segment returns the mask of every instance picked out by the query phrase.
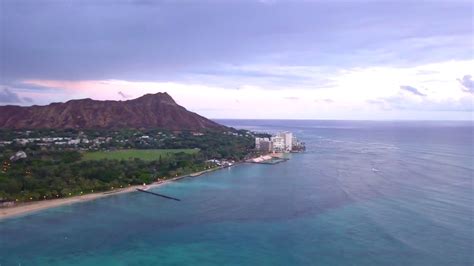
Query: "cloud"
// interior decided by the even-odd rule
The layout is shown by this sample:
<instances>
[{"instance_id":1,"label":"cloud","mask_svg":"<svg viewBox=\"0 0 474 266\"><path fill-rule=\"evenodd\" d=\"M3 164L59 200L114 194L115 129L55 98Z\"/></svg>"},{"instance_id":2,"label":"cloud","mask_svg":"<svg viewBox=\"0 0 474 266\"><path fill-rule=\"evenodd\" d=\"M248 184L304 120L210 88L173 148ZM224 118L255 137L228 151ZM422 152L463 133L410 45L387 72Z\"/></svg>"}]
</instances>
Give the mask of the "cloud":
<instances>
[{"instance_id":1,"label":"cloud","mask_svg":"<svg viewBox=\"0 0 474 266\"><path fill-rule=\"evenodd\" d=\"M0 19L0 31L2 35L2 59L0 63L3 78L8 80L31 79L46 79L83 80L114 79L152 81L181 81L196 71L207 69L216 69L223 64L240 65L260 64L352 67L380 65L407 65L470 58L473 51L471 43L472 27L472 10L470 2L454 1L448 5L435 0L425 3L411 3L408 11L405 3L392 2L390 8L375 1L369 1L361 6L359 1L310 1L300 2L263 0L264 5L256 1L207 1L191 4L180 1L49 1L45 5L33 0L2 1L2 15Z\"/></svg>"},{"instance_id":2,"label":"cloud","mask_svg":"<svg viewBox=\"0 0 474 266\"><path fill-rule=\"evenodd\" d=\"M319 103L323 103L330 104L335 102L334 100L327 98L323 99L315 99L314 102Z\"/></svg>"},{"instance_id":3,"label":"cloud","mask_svg":"<svg viewBox=\"0 0 474 266\"><path fill-rule=\"evenodd\" d=\"M458 79L458 80L463 87L463 91L474 94L474 82L471 75L465 75L462 79Z\"/></svg>"},{"instance_id":4,"label":"cloud","mask_svg":"<svg viewBox=\"0 0 474 266\"><path fill-rule=\"evenodd\" d=\"M382 99L368 99L370 100L366 100L366 103L371 104L377 105L385 103Z\"/></svg>"},{"instance_id":5,"label":"cloud","mask_svg":"<svg viewBox=\"0 0 474 266\"><path fill-rule=\"evenodd\" d=\"M22 102L21 98L19 97L17 93L13 92L8 88L3 88L2 92L1 90L0 93L0 102L3 103L18 103Z\"/></svg>"},{"instance_id":6,"label":"cloud","mask_svg":"<svg viewBox=\"0 0 474 266\"><path fill-rule=\"evenodd\" d=\"M398 95L394 96L374 99L367 100L366 103L377 106L381 109L386 111L397 110L401 110L431 112L435 111L440 112L470 112L474 111L474 107L473 102L474 98L471 96L464 97L459 99L444 99L439 101L426 98L423 98L422 102L417 101L413 99L405 97L402 95Z\"/></svg>"},{"instance_id":7,"label":"cloud","mask_svg":"<svg viewBox=\"0 0 474 266\"><path fill-rule=\"evenodd\" d=\"M406 91L407 91L413 94L419 96L424 97L427 95L422 93L419 90L411 86L400 86L400 89Z\"/></svg>"},{"instance_id":8,"label":"cloud","mask_svg":"<svg viewBox=\"0 0 474 266\"><path fill-rule=\"evenodd\" d=\"M8 104L15 103L32 103L33 101L34 100L30 97L26 97L28 96L22 97L18 95L19 94L13 91L9 88L4 86L2 90L0 90L0 103L4 103Z\"/></svg>"},{"instance_id":9,"label":"cloud","mask_svg":"<svg viewBox=\"0 0 474 266\"><path fill-rule=\"evenodd\" d=\"M34 100L30 97L22 97L22 100L27 103L32 103L33 101Z\"/></svg>"},{"instance_id":10,"label":"cloud","mask_svg":"<svg viewBox=\"0 0 474 266\"><path fill-rule=\"evenodd\" d=\"M388 111L393 110L393 107L392 107L389 99L379 98L377 99L372 99L366 100L366 103L370 105L373 105L381 109L381 110Z\"/></svg>"},{"instance_id":11,"label":"cloud","mask_svg":"<svg viewBox=\"0 0 474 266\"><path fill-rule=\"evenodd\" d=\"M259 3L268 5L276 3L275 2L275 0L258 0Z\"/></svg>"},{"instance_id":12,"label":"cloud","mask_svg":"<svg viewBox=\"0 0 474 266\"><path fill-rule=\"evenodd\" d=\"M121 91L119 91L118 94L124 99L128 99L132 97L131 95L126 94Z\"/></svg>"},{"instance_id":13,"label":"cloud","mask_svg":"<svg viewBox=\"0 0 474 266\"><path fill-rule=\"evenodd\" d=\"M147 93L166 92L170 93L178 103L193 111L204 110L202 115L214 118L276 118L280 117L291 118L383 119L466 119L467 113L461 110L469 110L467 105L456 104L462 97L474 95L462 91L458 79L460 73L468 73L473 68L474 60L452 61L409 67L384 67L380 66L330 70L311 66L265 65L242 65L231 69L280 75L287 73L293 76L300 76L310 79L307 85L296 83L283 83L275 84L253 82L260 80L269 80L260 76L247 82L237 79L226 85L214 85L198 79L193 83L194 79L190 79L185 82L148 82L132 80L22 80L25 90L18 86L5 86L20 94L35 99L35 104L67 100L73 98L92 98L100 100L123 99L119 91L126 95L140 96ZM400 88L400 80L417 88L424 88L418 92L427 95L422 97ZM428 110L439 110L453 110L453 112L432 113L433 118L430 118ZM273 111L255 113L255 105ZM47 89L48 93L39 93L40 89L28 90L29 87ZM221 113L205 108L222 109ZM277 105L281 111L277 112L272 107ZM399 102L389 98L398 97Z\"/></svg>"}]
</instances>

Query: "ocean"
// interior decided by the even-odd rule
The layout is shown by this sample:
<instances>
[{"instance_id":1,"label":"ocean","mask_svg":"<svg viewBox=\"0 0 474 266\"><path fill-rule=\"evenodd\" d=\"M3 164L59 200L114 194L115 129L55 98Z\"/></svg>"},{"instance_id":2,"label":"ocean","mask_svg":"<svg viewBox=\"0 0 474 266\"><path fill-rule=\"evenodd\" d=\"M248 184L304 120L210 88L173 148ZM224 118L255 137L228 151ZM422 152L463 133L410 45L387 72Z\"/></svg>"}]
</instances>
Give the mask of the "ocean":
<instances>
[{"instance_id":1,"label":"ocean","mask_svg":"<svg viewBox=\"0 0 474 266\"><path fill-rule=\"evenodd\" d=\"M474 265L473 188L474 162L474 122L418 122L237 120L218 120L223 124L262 132L291 131L307 145L306 153L292 154L289 161L275 165L245 164L193 178L188 178L154 189L154 191L179 198L180 202L163 199L142 193L122 194L88 202L64 206L19 217L0 221L0 265L238 265L448 265Z\"/></svg>"}]
</instances>

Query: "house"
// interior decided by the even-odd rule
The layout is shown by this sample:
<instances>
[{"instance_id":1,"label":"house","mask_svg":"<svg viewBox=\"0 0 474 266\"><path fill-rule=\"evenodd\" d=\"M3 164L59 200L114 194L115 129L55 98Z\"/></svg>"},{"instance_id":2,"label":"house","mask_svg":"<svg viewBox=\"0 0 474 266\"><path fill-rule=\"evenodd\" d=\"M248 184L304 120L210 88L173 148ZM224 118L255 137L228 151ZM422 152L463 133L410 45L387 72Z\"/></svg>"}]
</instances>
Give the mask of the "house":
<instances>
[{"instance_id":1,"label":"house","mask_svg":"<svg viewBox=\"0 0 474 266\"><path fill-rule=\"evenodd\" d=\"M18 160L27 158L27 154L23 151L19 151L17 152L8 159L13 162Z\"/></svg>"},{"instance_id":2,"label":"house","mask_svg":"<svg viewBox=\"0 0 474 266\"><path fill-rule=\"evenodd\" d=\"M80 144L81 140L79 139L72 139L68 141L68 145L76 145Z\"/></svg>"}]
</instances>

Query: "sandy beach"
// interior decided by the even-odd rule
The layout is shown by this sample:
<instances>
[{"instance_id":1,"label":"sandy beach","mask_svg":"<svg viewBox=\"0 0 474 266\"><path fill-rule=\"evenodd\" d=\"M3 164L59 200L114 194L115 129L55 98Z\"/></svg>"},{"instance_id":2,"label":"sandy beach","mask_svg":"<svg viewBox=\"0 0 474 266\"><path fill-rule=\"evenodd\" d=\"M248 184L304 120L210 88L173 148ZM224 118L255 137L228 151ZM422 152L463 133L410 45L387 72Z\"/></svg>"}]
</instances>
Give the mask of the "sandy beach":
<instances>
[{"instance_id":1,"label":"sandy beach","mask_svg":"<svg viewBox=\"0 0 474 266\"><path fill-rule=\"evenodd\" d=\"M183 178L190 177L195 177L200 176L206 173L222 169L222 167L218 167L194 173L176 177L163 181L156 182L145 186L141 185L132 186L115 190L95 193L86 194L81 196L77 196L66 198L55 199L38 201L26 203L22 203L15 205L11 207L6 207L0 208L0 220L43 210L60 206L82 202L89 201L106 197L126 193L135 192L137 188L148 189L158 187Z\"/></svg>"}]
</instances>

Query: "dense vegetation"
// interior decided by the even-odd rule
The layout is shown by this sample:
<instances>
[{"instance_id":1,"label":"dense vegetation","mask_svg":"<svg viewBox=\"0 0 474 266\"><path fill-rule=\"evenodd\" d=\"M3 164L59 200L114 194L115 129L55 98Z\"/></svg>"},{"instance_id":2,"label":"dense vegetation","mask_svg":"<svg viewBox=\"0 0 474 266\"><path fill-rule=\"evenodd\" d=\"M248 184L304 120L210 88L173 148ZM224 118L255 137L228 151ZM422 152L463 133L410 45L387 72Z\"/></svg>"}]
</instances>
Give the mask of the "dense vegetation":
<instances>
[{"instance_id":1,"label":"dense vegetation","mask_svg":"<svg viewBox=\"0 0 474 266\"><path fill-rule=\"evenodd\" d=\"M86 152L82 154L83 160L101 160L105 159L114 160L119 160L138 159L146 161L154 161L166 158L167 159L172 158L178 153L193 154L197 154L199 151L199 149L148 149L144 150L134 149L127 149L123 150L103 151L94 151Z\"/></svg>"},{"instance_id":2,"label":"dense vegetation","mask_svg":"<svg viewBox=\"0 0 474 266\"><path fill-rule=\"evenodd\" d=\"M103 191L137 184L150 183L159 179L164 179L203 170L215 166L206 161L210 159L217 159L240 160L250 155L254 146L254 136L247 131L225 132L207 132L203 134L195 134L189 132L137 131L130 130L118 131L103 131L81 132L70 130L61 132L48 130L43 131L15 132L2 130L0 136L2 141L12 140L12 143L4 144L0 149L0 158L3 163L0 175L0 200L15 200L22 201L46 199L78 195L98 191ZM109 138L109 141L98 144L56 145L41 146L36 142L19 144L15 139L26 138L25 134L30 138L68 136L72 137L85 136L89 139L100 138ZM10 157L19 150L24 151L29 157L17 160L10 161ZM156 149L184 149L171 152L163 150L160 155Z\"/></svg>"}]
</instances>

